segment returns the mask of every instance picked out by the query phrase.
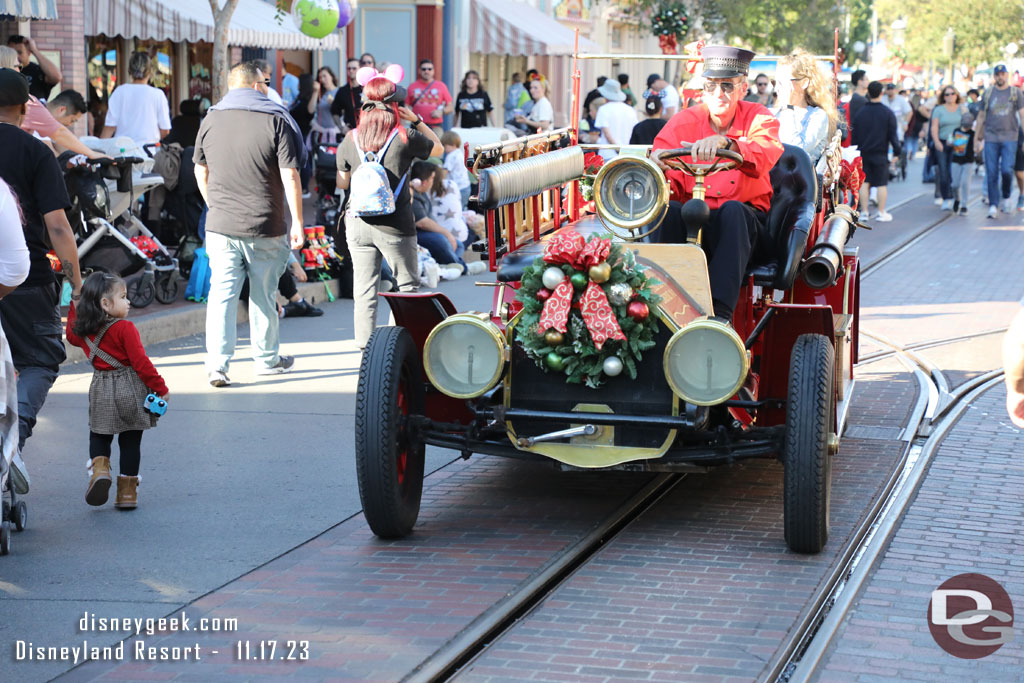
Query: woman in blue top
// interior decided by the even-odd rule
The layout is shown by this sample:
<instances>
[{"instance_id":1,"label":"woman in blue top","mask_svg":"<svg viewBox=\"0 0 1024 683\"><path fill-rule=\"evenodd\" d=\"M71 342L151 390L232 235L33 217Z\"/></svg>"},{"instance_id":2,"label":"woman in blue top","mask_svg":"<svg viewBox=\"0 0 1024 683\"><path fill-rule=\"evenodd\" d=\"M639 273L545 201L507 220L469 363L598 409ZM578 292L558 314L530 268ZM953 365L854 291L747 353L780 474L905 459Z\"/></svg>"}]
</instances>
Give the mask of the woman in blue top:
<instances>
[{"instance_id":1,"label":"woman in blue top","mask_svg":"<svg viewBox=\"0 0 1024 683\"><path fill-rule=\"evenodd\" d=\"M953 146L949 143L954 131L959 127L962 116L967 110L958 91L952 86L944 86L940 96L940 103L936 105L931 115L930 134L936 154L936 180L943 201L941 207L943 211L951 211L953 204L953 190L951 182L951 170Z\"/></svg>"},{"instance_id":2,"label":"woman in blue top","mask_svg":"<svg viewBox=\"0 0 1024 683\"><path fill-rule=\"evenodd\" d=\"M780 123L779 135L782 142L800 147L807 152L818 173L823 175L828 164L824 152L836 130L838 114L832 94L832 89L824 73L810 54L803 50L798 49L780 62L776 75L779 108L774 112Z\"/></svg>"}]
</instances>

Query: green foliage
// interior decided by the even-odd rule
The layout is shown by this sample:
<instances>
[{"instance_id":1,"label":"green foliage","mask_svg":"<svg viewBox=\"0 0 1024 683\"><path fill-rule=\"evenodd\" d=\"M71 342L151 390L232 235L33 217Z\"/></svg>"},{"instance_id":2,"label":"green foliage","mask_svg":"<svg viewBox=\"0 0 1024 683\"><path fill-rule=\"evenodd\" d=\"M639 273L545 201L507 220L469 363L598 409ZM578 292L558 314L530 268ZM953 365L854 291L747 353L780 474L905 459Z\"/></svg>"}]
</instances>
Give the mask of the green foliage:
<instances>
[{"instance_id":1,"label":"green foliage","mask_svg":"<svg viewBox=\"0 0 1024 683\"><path fill-rule=\"evenodd\" d=\"M684 37L688 30L688 19L685 7L680 3L665 3L654 9L651 18L651 34L656 35L673 35L680 39Z\"/></svg>"},{"instance_id":2,"label":"green foliage","mask_svg":"<svg viewBox=\"0 0 1024 683\"><path fill-rule=\"evenodd\" d=\"M609 303L626 340L607 340L600 351L596 348L578 308L571 308L562 345L553 348L546 343L543 330L538 330L543 304L535 294L544 287L541 274L552 265L560 267L567 278L577 271L569 264L548 264L539 257L531 265L525 268L517 298L524 306L516 327L516 340L541 369L552 372L543 362L549 352L554 351L564 359L564 372L569 383L584 384L592 388L599 388L604 382L603 363L611 354L619 357L630 377L635 380L637 363L641 361L643 352L653 347L658 324L654 311L643 321L636 321L626 314L627 304ZM607 297L611 284L628 283L635 293L633 298L642 300L653 308L661 299L650 289L654 281L646 276L636 264L633 252L622 248L621 244L613 242L607 261L612 267L611 278L601 286ZM573 292L573 302L579 302L586 290ZM609 236L593 236L589 239L607 238Z\"/></svg>"},{"instance_id":3,"label":"green foliage","mask_svg":"<svg viewBox=\"0 0 1024 683\"><path fill-rule=\"evenodd\" d=\"M945 0L941 3L930 0L878 0L875 4L879 19L880 33L891 40L888 27L901 16L908 23L904 35L907 60L911 64L926 65L933 60L940 65L946 65L949 61L943 50L943 36L951 26L956 34L955 62L975 65L983 61L996 62L1004 58L1002 50L1006 44L1020 40L1024 23L1024 4L1019 0L987 0L981 3L974 0Z\"/></svg>"}]
</instances>

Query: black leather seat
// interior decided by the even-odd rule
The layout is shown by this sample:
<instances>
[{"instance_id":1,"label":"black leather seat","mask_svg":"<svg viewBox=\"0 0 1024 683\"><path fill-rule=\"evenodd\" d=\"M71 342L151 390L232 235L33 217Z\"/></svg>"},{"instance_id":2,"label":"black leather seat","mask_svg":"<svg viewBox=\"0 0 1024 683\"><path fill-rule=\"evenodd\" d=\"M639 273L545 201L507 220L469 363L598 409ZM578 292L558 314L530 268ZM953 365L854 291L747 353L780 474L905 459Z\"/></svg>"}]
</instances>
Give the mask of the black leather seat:
<instances>
[{"instance_id":1,"label":"black leather seat","mask_svg":"<svg viewBox=\"0 0 1024 683\"><path fill-rule=\"evenodd\" d=\"M806 247L809 232L814 222L816 201L819 194L817 175L807 153L799 147L785 144L783 154L770 172L773 194L767 222L768 241L758 248L759 259L748 268L748 274L753 276L755 284L784 291L791 288L797 275Z\"/></svg>"}]
</instances>

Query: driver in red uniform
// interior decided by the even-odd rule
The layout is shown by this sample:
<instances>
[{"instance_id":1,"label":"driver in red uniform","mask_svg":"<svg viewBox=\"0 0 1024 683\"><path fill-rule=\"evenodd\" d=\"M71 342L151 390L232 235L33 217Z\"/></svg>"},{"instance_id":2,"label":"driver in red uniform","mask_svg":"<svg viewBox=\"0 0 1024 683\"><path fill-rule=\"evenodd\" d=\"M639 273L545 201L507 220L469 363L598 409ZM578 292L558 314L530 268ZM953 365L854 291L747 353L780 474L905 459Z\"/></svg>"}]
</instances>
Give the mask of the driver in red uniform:
<instances>
[{"instance_id":1,"label":"driver in red uniform","mask_svg":"<svg viewBox=\"0 0 1024 683\"><path fill-rule=\"evenodd\" d=\"M702 103L676 113L663 128L653 143L651 157L666 173L673 201L685 202L692 197L694 178L677 169L670 169L659 157L658 150L679 148L692 143L692 159L698 163L712 162L719 148L740 153L745 162L736 169L706 176L706 202L711 210L709 224L703 230L702 246L709 258L709 275L715 317L725 321L731 320L748 263L758 243L767 233L767 218L772 192L769 172L783 153L778 120L761 104L743 101L748 89L747 77L754 52L729 46L706 46L704 50L704 92ZM658 241L666 243L684 243L686 234L680 218L679 205L674 205L663 222Z\"/></svg>"}]
</instances>

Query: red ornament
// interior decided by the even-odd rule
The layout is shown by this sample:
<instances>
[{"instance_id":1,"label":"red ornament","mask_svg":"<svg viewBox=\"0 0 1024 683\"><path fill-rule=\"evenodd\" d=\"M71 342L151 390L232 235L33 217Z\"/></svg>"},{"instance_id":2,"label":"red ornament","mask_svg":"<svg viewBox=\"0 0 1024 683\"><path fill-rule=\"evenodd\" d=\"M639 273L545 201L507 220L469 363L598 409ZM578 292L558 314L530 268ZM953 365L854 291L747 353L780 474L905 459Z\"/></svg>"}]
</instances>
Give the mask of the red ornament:
<instances>
[{"instance_id":1,"label":"red ornament","mask_svg":"<svg viewBox=\"0 0 1024 683\"><path fill-rule=\"evenodd\" d=\"M641 322L647 319L650 313L648 305L644 302L639 300L634 300L629 303L627 307L627 315L636 321Z\"/></svg>"},{"instance_id":2,"label":"red ornament","mask_svg":"<svg viewBox=\"0 0 1024 683\"><path fill-rule=\"evenodd\" d=\"M552 294L551 290L544 288L542 288L537 291L536 296L537 300L543 302L547 300Z\"/></svg>"}]
</instances>

